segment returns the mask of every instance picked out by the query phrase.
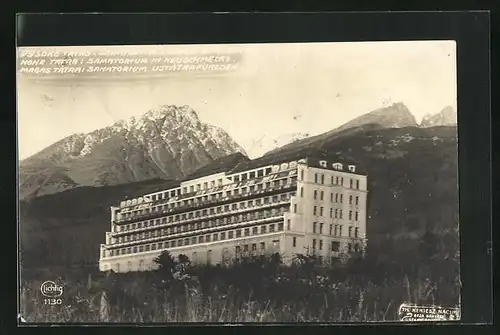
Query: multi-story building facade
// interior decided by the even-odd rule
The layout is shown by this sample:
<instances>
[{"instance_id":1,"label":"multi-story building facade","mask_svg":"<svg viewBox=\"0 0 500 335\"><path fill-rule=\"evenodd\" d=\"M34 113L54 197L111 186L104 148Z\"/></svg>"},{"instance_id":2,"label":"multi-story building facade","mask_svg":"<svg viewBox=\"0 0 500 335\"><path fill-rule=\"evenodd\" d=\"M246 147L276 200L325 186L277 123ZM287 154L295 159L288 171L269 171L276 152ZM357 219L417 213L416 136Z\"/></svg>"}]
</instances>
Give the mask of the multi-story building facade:
<instances>
[{"instance_id":1,"label":"multi-story building facade","mask_svg":"<svg viewBox=\"0 0 500 335\"><path fill-rule=\"evenodd\" d=\"M251 161L240 164L227 171L181 182L178 187L146 195L132 200L122 201L118 207L111 207L111 231L106 234L106 240L100 249L100 270L105 271L112 269L116 272L139 271L154 269L156 265L154 259L167 249L174 257L184 253L193 263L224 264L235 258L258 254L280 253L287 264L298 254L315 254L328 262L351 250L363 250L366 243L366 231L367 177L359 164L332 159L307 157L296 161L289 161L278 164L264 165Z\"/></svg>"}]
</instances>

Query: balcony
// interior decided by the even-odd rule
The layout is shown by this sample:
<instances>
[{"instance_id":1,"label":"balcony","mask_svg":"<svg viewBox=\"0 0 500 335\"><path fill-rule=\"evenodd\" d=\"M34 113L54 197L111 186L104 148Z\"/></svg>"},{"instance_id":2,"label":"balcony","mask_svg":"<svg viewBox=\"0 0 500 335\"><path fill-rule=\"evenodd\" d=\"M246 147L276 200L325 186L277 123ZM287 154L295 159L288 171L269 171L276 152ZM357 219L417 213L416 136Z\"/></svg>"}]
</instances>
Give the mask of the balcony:
<instances>
[{"instance_id":1,"label":"balcony","mask_svg":"<svg viewBox=\"0 0 500 335\"><path fill-rule=\"evenodd\" d=\"M135 215L131 217L118 220L116 220L112 223L119 224L124 224L136 222L142 219L152 219L168 215L183 213L195 208L200 209L211 207L216 204L223 204L237 200L243 200L255 197L265 193L271 195L276 193L280 193L288 189L294 189L296 186L296 182L285 184L281 186L243 193L205 201L201 203L197 202L160 211L161 210L151 211L148 213Z\"/></svg>"},{"instance_id":2,"label":"balcony","mask_svg":"<svg viewBox=\"0 0 500 335\"><path fill-rule=\"evenodd\" d=\"M225 185L220 185L207 189L198 190L187 193L181 194L165 199L155 200L151 202L152 206L158 206L167 205L171 201L180 201L192 198L199 196L213 196L218 193L222 192L231 191L239 188L246 187L261 183L268 182L272 180L283 180L287 178L293 178L296 174L296 169L293 170L276 173L270 175L233 183ZM292 183L296 183L296 180L292 180Z\"/></svg>"},{"instance_id":3,"label":"balcony","mask_svg":"<svg viewBox=\"0 0 500 335\"><path fill-rule=\"evenodd\" d=\"M118 243L109 244L105 245L108 249L126 246L131 246L154 242L158 242L166 240L181 238L187 238L207 234L242 228L258 224L269 223L276 221L283 220L284 213L276 213L272 214L263 215L251 220L238 219L230 223L213 227L209 227L187 231L168 234L157 236Z\"/></svg>"},{"instance_id":4,"label":"balcony","mask_svg":"<svg viewBox=\"0 0 500 335\"><path fill-rule=\"evenodd\" d=\"M282 205L288 205L292 196L288 195L284 200L271 201L270 203L266 203L258 205L248 206L241 208L225 210L219 213L208 213L207 215L182 219L176 221L152 225L145 227L138 228L126 230L122 230L118 232L113 232L112 235L114 237L123 235L127 234L131 232L139 232L146 231L154 229L163 228L169 227L175 225L179 225L189 223L197 223L201 221L204 221L210 218L216 220L227 216L264 209Z\"/></svg>"}]
</instances>

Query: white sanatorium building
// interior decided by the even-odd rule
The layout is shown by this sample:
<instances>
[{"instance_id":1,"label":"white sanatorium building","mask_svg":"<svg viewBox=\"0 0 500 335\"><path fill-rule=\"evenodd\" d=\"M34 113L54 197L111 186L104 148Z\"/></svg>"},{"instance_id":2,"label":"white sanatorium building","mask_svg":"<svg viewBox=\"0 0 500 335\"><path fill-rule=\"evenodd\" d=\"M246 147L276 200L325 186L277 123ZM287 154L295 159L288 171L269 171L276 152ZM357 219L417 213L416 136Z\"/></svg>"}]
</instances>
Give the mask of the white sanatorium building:
<instances>
[{"instance_id":1,"label":"white sanatorium building","mask_svg":"<svg viewBox=\"0 0 500 335\"><path fill-rule=\"evenodd\" d=\"M182 182L178 187L142 196L137 199L122 201L119 207L111 207L111 232L106 233L105 243L100 246L100 270L120 272L150 270L155 268L154 259L166 249L175 257L183 253L194 263L224 264L234 258L279 252L288 264L296 254L314 254L329 262L349 250L362 250L366 244L367 177L358 164L338 159L305 157L299 160L267 165L253 161L246 161L221 172Z\"/></svg>"}]
</instances>

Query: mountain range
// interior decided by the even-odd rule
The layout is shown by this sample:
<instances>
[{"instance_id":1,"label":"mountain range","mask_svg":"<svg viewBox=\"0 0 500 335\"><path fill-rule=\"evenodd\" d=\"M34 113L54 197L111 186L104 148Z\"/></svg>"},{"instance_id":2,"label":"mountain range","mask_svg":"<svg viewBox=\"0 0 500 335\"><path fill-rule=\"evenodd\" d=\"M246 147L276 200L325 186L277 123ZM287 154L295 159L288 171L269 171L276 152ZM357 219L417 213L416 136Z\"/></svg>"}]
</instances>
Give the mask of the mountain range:
<instances>
[{"instance_id":1,"label":"mountain range","mask_svg":"<svg viewBox=\"0 0 500 335\"><path fill-rule=\"evenodd\" d=\"M19 165L19 191L20 199L29 199L82 186L98 186L115 185L153 179L184 179L219 158L238 153L247 156L245 150L239 145L221 128L201 122L196 112L188 106L162 105L147 112L137 119L121 120L110 126L85 134L81 133L72 135L59 141L28 158L21 161ZM274 148L268 154L295 147L301 147L343 131L369 125L376 125L381 128L419 127L413 115L403 103L396 103L388 107L378 109L358 117L327 133L311 137L306 133L295 133L276 136L271 135L263 139L267 147ZM456 124L456 114L450 106L435 115L425 117L420 126L424 127Z\"/></svg>"},{"instance_id":2,"label":"mountain range","mask_svg":"<svg viewBox=\"0 0 500 335\"><path fill-rule=\"evenodd\" d=\"M98 260L99 244L104 242L105 231L109 231L109 207L126 197L134 197L172 187L185 178L192 178L233 168L243 168L256 164L274 164L283 160L291 160L306 155L344 155L362 163L367 171L370 194L367 212L367 232L371 245L385 245L387 236L405 245L404 238L419 238L426 230L454 232L458 229L458 143L456 123L450 125L449 108L419 125L404 104L400 103L362 115L341 127L320 135L302 138L268 152L261 157L251 160L239 146L223 131L200 122L193 111L187 107L164 106L136 122L120 123L113 128L93 132L87 148L75 139L86 138L80 135L61 141L21 163L25 172L29 166L34 176L38 167L60 183L58 191L43 195L47 183L40 185L38 195L22 199L19 206L22 262L24 267L94 267ZM170 141L168 149L160 149L158 142L144 140L147 135L158 141L165 138ZM103 168L113 165L122 180L105 174ZM143 162L148 169L164 173L159 177L142 169ZM158 152L168 153L169 160L162 160L154 155ZM80 174L87 178L88 185L76 184L84 179ZM100 163L92 163L93 157L98 157ZM73 185L62 191L64 183ZM91 164L86 170L84 162Z\"/></svg>"}]
</instances>

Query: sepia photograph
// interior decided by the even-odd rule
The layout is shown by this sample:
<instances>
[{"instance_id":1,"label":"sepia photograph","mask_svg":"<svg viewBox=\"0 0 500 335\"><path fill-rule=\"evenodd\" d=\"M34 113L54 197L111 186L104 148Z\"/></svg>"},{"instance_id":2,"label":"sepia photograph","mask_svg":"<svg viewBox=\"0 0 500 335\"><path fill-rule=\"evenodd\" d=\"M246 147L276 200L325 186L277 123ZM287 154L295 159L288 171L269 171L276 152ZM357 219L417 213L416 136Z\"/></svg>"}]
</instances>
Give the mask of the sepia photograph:
<instances>
[{"instance_id":1,"label":"sepia photograph","mask_svg":"<svg viewBox=\"0 0 500 335\"><path fill-rule=\"evenodd\" d=\"M449 40L413 41L149 45L17 47L17 103L19 279L19 319L26 323L293 323L372 323L404 321L459 321L461 306L457 107L457 42Z\"/></svg>"}]
</instances>

